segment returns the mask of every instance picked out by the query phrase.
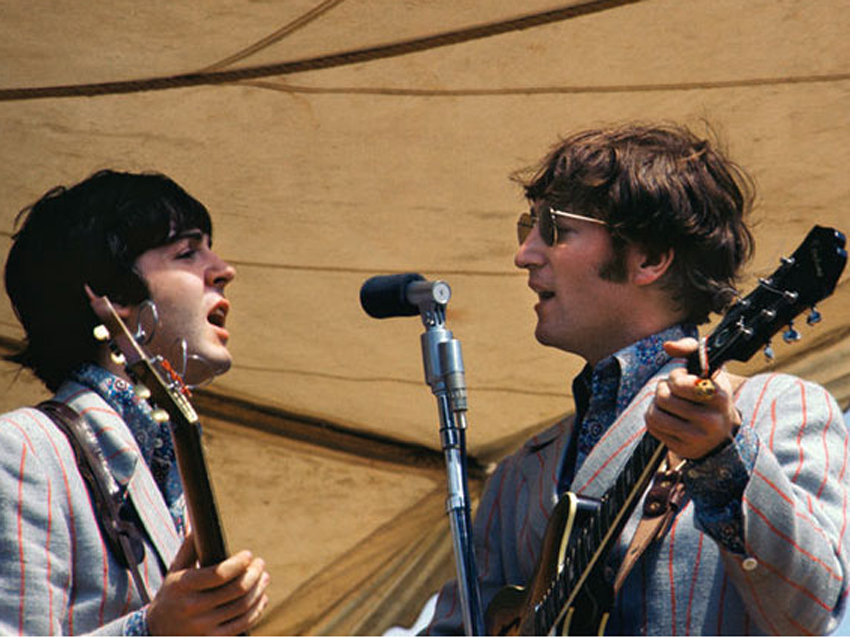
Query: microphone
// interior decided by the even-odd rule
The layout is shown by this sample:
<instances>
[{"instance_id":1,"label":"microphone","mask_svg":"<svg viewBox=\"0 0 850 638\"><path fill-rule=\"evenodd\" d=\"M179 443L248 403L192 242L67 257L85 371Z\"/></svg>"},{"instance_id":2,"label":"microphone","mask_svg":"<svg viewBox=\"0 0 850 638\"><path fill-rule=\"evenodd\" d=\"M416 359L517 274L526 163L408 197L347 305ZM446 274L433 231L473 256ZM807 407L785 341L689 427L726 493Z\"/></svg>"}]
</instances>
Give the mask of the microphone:
<instances>
[{"instance_id":1,"label":"microphone","mask_svg":"<svg viewBox=\"0 0 850 638\"><path fill-rule=\"evenodd\" d=\"M448 284L442 281L428 282L422 275L415 273L375 276L367 280L360 289L361 306L369 316L379 319L401 316L414 316L420 314L420 307L425 304L437 304L444 305L450 300L451 290Z\"/></svg>"}]
</instances>

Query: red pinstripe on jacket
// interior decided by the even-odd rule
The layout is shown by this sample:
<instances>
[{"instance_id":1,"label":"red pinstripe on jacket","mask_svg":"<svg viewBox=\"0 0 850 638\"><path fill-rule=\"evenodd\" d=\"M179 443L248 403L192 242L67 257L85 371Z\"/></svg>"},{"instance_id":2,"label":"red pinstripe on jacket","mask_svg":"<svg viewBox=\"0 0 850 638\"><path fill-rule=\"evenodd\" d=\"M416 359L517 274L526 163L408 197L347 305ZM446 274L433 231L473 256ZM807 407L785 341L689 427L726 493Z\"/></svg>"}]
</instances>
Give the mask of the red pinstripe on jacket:
<instances>
[{"instance_id":1,"label":"red pinstripe on jacket","mask_svg":"<svg viewBox=\"0 0 850 638\"><path fill-rule=\"evenodd\" d=\"M608 623L608 632L630 635L674 635L827 634L836 627L844 611L848 589L848 537L850 524L847 429L835 400L824 388L788 375L775 374L752 377L738 390L737 403L744 420L738 439L751 443L756 455L741 499L744 553L733 552L710 535L699 519L698 503L688 498L664 538L652 544L628 577ZM549 516L556 503L557 472L570 437L570 420L564 420L527 442L519 451L502 462L490 479L476 514L474 533L482 596L485 605L506 584L527 585L535 568ZM650 381L605 433L576 474L571 491L598 498L611 486L645 429L643 416L652 399L657 380L669 374L669 365ZM460 633L464 631L454 582L442 589L428 634ZM624 553L639 517L639 505L611 556L615 564Z\"/></svg>"},{"instance_id":2,"label":"red pinstripe on jacket","mask_svg":"<svg viewBox=\"0 0 850 638\"><path fill-rule=\"evenodd\" d=\"M0 416L0 601L0 634L32 634L43 635L97 633L122 635L131 613L143 605L128 570L121 566L104 541L86 487L67 439L46 415L32 408L23 408ZM103 453L113 478L123 487L139 513L145 532L145 556L141 571L149 591L154 593L163 580L164 566L170 564L181 541L165 503L129 429L109 405L95 393L75 383L65 383L55 398L70 405L83 415Z\"/></svg>"}]
</instances>

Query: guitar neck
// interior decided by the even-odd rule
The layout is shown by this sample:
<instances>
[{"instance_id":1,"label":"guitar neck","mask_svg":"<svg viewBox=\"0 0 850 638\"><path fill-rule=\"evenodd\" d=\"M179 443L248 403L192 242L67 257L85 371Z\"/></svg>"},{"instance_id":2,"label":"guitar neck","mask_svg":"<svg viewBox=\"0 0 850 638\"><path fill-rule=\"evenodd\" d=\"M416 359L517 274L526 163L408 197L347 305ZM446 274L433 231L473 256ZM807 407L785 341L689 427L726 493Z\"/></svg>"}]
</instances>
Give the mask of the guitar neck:
<instances>
[{"instance_id":1,"label":"guitar neck","mask_svg":"<svg viewBox=\"0 0 850 638\"><path fill-rule=\"evenodd\" d=\"M593 572L605 559L620 535L626 523L665 457L667 452L666 447L651 435L645 433L613 485L600 500L599 508L580 531L571 536L565 559L565 566L558 576L554 585L535 610L535 626L541 635L548 634L552 627L560 623Z\"/></svg>"},{"instance_id":2,"label":"guitar neck","mask_svg":"<svg viewBox=\"0 0 850 638\"><path fill-rule=\"evenodd\" d=\"M207 566L217 564L229 556L209 472L206 464L199 427L190 423L173 426L172 433L180 473L183 483L185 497L195 539L195 544L201 566Z\"/></svg>"},{"instance_id":3,"label":"guitar neck","mask_svg":"<svg viewBox=\"0 0 850 638\"><path fill-rule=\"evenodd\" d=\"M188 399L180 392L170 387L148 360L141 359L130 366L134 374L150 391L154 403L160 406L167 405L173 441L199 562L203 566L214 565L228 557L227 547L210 476L206 463L201 434L201 427L197 414Z\"/></svg>"}]
</instances>

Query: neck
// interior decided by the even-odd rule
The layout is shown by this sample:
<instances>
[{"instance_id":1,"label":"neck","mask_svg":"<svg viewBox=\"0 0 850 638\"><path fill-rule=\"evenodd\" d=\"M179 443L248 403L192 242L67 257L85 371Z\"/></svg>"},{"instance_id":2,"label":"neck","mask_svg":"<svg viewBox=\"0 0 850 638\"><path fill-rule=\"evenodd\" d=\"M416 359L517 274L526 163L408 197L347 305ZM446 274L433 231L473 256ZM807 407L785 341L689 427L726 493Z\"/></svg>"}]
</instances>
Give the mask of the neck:
<instances>
[{"instance_id":1,"label":"neck","mask_svg":"<svg viewBox=\"0 0 850 638\"><path fill-rule=\"evenodd\" d=\"M580 353L590 366L594 367L602 360L639 341L685 321L684 312L658 312L642 314L638 312L633 313L635 318L619 323L620 329L610 331L610 338L605 340L596 351ZM621 315L629 318L630 313Z\"/></svg>"}]
</instances>

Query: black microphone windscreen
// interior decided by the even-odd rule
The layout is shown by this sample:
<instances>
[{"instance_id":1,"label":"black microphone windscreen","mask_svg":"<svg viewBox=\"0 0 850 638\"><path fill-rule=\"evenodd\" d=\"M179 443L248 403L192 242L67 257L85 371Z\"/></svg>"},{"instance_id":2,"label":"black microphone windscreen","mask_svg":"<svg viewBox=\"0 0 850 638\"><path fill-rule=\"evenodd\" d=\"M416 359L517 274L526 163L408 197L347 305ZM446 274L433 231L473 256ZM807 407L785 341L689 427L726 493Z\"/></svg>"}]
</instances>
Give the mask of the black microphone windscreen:
<instances>
[{"instance_id":1,"label":"black microphone windscreen","mask_svg":"<svg viewBox=\"0 0 850 638\"><path fill-rule=\"evenodd\" d=\"M418 315L420 311L417 305L410 303L407 298L407 289L411 282L425 280L422 275L415 273L405 273L403 274L376 276L372 277L365 282L361 288L360 295L361 306L368 315L377 319L401 316L411 316Z\"/></svg>"}]
</instances>

